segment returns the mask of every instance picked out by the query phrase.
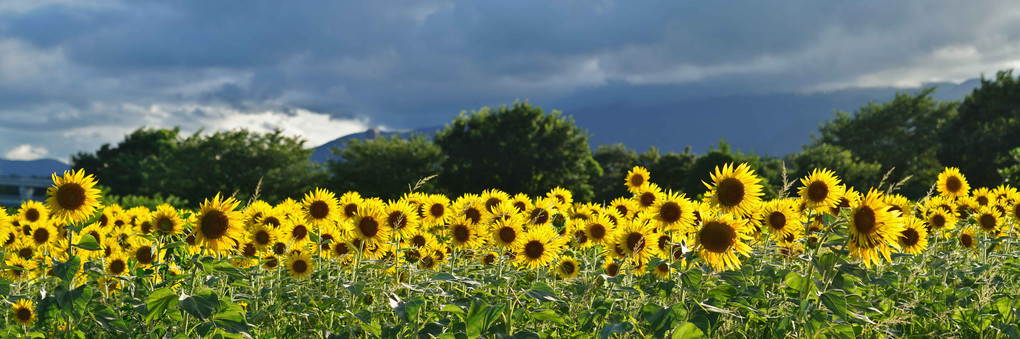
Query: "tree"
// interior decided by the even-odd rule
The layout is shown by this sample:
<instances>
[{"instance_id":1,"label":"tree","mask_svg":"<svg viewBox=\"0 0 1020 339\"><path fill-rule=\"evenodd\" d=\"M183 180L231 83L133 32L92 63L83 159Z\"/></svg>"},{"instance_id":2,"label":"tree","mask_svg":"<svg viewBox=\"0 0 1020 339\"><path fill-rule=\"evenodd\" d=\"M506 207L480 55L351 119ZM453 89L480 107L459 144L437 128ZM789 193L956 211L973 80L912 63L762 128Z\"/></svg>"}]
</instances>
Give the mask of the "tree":
<instances>
[{"instance_id":1,"label":"tree","mask_svg":"<svg viewBox=\"0 0 1020 339\"><path fill-rule=\"evenodd\" d=\"M937 150L938 157L945 166L958 167L970 182L971 187L987 187L1003 184L1004 178L999 173L999 169L1007 169L1017 165L1019 161L1009 152L1020 146L1020 81L1012 76L1012 70L998 71L996 77L991 80L982 77L980 86L967 95L959 108L959 114L944 125L939 134L941 142Z\"/></svg>"},{"instance_id":2,"label":"tree","mask_svg":"<svg viewBox=\"0 0 1020 339\"><path fill-rule=\"evenodd\" d=\"M442 153L439 147L422 135L412 134L408 139L402 139L398 134L387 137L378 137L372 140L352 139L346 141L343 148L335 148L331 151L340 158L328 163L329 186L334 192L357 191L364 196L371 196L389 199L396 199L409 190L408 184L414 184L419 180L439 173L442 160ZM419 190L429 192L435 189L434 181L428 181Z\"/></svg>"},{"instance_id":3,"label":"tree","mask_svg":"<svg viewBox=\"0 0 1020 339\"><path fill-rule=\"evenodd\" d=\"M898 92L892 101L881 104L870 102L862 107L852 115L841 111L837 112L835 119L827 122L820 127L821 136L815 139L815 144L823 143L838 146L849 151L863 161L880 163L883 174L894 167L894 171L888 180L897 182L908 176L912 176L902 188L902 194L915 199L924 196L943 168L936 155L939 144L938 131L949 121L955 117L958 104L954 102L944 102L935 100L931 96L935 88L929 87L912 95Z\"/></svg>"},{"instance_id":4,"label":"tree","mask_svg":"<svg viewBox=\"0 0 1020 339\"><path fill-rule=\"evenodd\" d=\"M202 135L198 132L178 142L173 151L153 158L142 166L143 181L139 191L145 195L173 195L187 200L194 206L218 193L233 195L242 200L249 198L258 190L259 198L275 204L288 197L300 199L302 195L324 179L324 172L310 162L311 149L304 149L304 139L284 136L280 130L263 134L242 130Z\"/></svg>"},{"instance_id":5,"label":"tree","mask_svg":"<svg viewBox=\"0 0 1020 339\"><path fill-rule=\"evenodd\" d=\"M664 190L671 190L675 192L680 192L684 191L685 185L691 169L698 156L691 152L690 145L681 153L668 152L660 156L657 148L652 147L640 156L638 160L649 160L654 159L654 161L649 161L642 164L650 171L651 175L650 182L654 183ZM622 176L619 181L620 185L624 185Z\"/></svg>"},{"instance_id":6,"label":"tree","mask_svg":"<svg viewBox=\"0 0 1020 339\"><path fill-rule=\"evenodd\" d=\"M600 145L596 150L593 156L594 159L603 170L603 174L599 176L592 176L589 181L589 185L594 189L594 202L604 203L608 203L615 198L623 196L630 196L624 183L624 179L630 169L638 164L638 156L636 152L628 149L621 143L610 145ZM656 174L653 171L653 178Z\"/></svg>"},{"instance_id":7,"label":"tree","mask_svg":"<svg viewBox=\"0 0 1020 339\"><path fill-rule=\"evenodd\" d=\"M143 127L135 130L116 146L104 144L95 153L79 152L71 158L72 167L76 169L84 169L86 173L95 175L98 182L110 188L111 193L118 195L132 195L138 193L143 184L143 166L157 158L175 150L177 146L179 128L169 129L147 129Z\"/></svg>"},{"instance_id":8,"label":"tree","mask_svg":"<svg viewBox=\"0 0 1020 339\"><path fill-rule=\"evenodd\" d=\"M588 181L590 177L602 175L602 170L592 156L586 133L575 125L572 118L562 116L558 110L546 115L539 107L517 102L511 107L502 106L495 109L486 107L468 114L464 112L435 136L435 142L447 157L438 181L451 194L478 193L485 189L496 188L512 193L521 192L534 196L542 195L557 186L571 190L576 200L585 201L593 199L593 191Z\"/></svg>"},{"instance_id":9,"label":"tree","mask_svg":"<svg viewBox=\"0 0 1020 339\"><path fill-rule=\"evenodd\" d=\"M846 185L864 193L870 188L878 185L884 173L879 163L860 160L851 152L839 146L823 143L806 147L802 152L786 156L787 164L792 164L795 170L788 173L788 180L793 181L805 177L815 169L825 168L834 171ZM796 181L791 187L792 195L796 195L795 190L801 185Z\"/></svg>"}]
</instances>

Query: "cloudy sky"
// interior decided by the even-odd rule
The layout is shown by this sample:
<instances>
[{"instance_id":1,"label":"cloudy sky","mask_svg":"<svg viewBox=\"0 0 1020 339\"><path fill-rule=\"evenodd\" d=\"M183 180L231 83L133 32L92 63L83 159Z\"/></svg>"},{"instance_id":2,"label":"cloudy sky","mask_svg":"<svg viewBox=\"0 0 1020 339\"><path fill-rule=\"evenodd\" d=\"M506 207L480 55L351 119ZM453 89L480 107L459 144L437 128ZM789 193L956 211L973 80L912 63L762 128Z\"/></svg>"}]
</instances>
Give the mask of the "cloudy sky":
<instances>
[{"instance_id":1,"label":"cloudy sky","mask_svg":"<svg viewBox=\"0 0 1020 339\"><path fill-rule=\"evenodd\" d=\"M859 87L909 87L935 81L959 82L1001 69L1020 66L1020 2L1010 1L580 1L279 1L0 0L0 158L19 159L53 158L63 160L80 150L93 151L104 143L115 143L136 127L182 127L186 132L247 128L261 130L280 128L289 134L303 136L311 147L368 127L403 129L442 125L464 110L528 99L534 104L583 118L585 111L547 105L592 102L609 95L651 102L687 98L826 92ZM644 93L648 86L668 89Z\"/></svg>"}]
</instances>

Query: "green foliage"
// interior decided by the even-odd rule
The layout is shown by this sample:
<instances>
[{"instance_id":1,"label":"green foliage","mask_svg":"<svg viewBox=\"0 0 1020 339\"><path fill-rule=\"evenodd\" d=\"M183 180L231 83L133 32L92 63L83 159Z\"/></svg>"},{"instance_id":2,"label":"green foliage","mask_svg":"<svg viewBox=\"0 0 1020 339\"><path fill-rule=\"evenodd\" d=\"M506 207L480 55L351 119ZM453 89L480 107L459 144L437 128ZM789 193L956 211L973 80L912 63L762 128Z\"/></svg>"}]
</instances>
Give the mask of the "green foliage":
<instances>
[{"instance_id":1,"label":"green foliage","mask_svg":"<svg viewBox=\"0 0 1020 339\"><path fill-rule=\"evenodd\" d=\"M600 145L593 156L603 170L603 175L590 178L591 185L595 190L594 202L608 203L617 197L630 195L623 183L628 172L635 166L643 166L654 174L649 181L658 185L664 190L683 191L688 170L698 157L691 152L688 146L683 153L669 152L660 156L658 148L652 147L647 151L639 154L632 150L628 150L622 143L612 145Z\"/></svg>"},{"instance_id":2,"label":"green foliage","mask_svg":"<svg viewBox=\"0 0 1020 339\"><path fill-rule=\"evenodd\" d=\"M595 196L588 180L603 173L598 163L593 159L585 132L575 125L572 118L564 117L557 110L547 115L539 107L517 102L511 107L483 108L470 114L464 112L435 137L435 142L442 150L446 157L438 182L451 194L476 193L493 188L511 192L521 192L532 196L543 195L556 186L571 190L576 200L589 201Z\"/></svg>"},{"instance_id":3,"label":"green foliage","mask_svg":"<svg viewBox=\"0 0 1020 339\"><path fill-rule=\"evenodd\" d=\"M786 160L795 170L788 173L788 179L792 181L805 177L813 170L817 168L825 168L833 171L839 176L843 183L860 191L866 191L871 187L877 186L883 174L880 164L859 159L851 152L839 146L823 143L804 148L802 152L787 156ZM790 188L796 190L800 185L799 181Z\"/></svg>"},{"instance_id":4,"label":"green foliage","mask_svg":"<svg viewBox=\"0 0 1020 339\"><path fill-rule=\"evenodd\" d=\"M123 195L129 195L138 194L144 183L144 167L154 165L151 163L160 157L177 150L180 128L168 129L147 129L143 127L134 131L116 146L105 144L94 153L79 152L71 157L71 166L75 169L84 169L86 173L93 174L99 182L111 188L112 194Z\"/></svg>"},{"instance_id":5,"label":"green foliage","mask_svg":"<svg viewBox=\"0 0 1020 339\"><path fill-rule=\"evenodd\" d=\"M329 183L328 187L335 192L357 191L363 195L395 200L409 191L408 184L414 185L419 180L439 173L443 156L439 147L423 136L415 134L405 140L396 135L385 137L379 137L373 140L349 139L342 148L335 148L331 151L340 158L330 161L328 165ZM418 191L431 192L435 190L434 179L423 184Z\"/></svg>"},{"instance_id":6,"label":"green foliage","mask_svg":"<svg viewBox=\"0 0 1020 339\"><path fill-rule=\"evenodd\" d=\"M897 93L893 100L880 104L870 102L852 114L842 111L836 112L836 118L827 122L820 127L821 136L815 139L814 145L827 144L837 146L849 151L861 160L880 164L883 173L895 167L889 178L889 182L899 182L908 176L912 177L901 188L901 193L913 199L923 197L942 169L935 152L939 146L939 137L937 133L945 123L956 116L957 103L936 101L931 95L936 88L930 87L913 94Z\"/></svg>"},{"instance_id":7,"label":"green foliage","mask_svg":"<svg viewBox=\"0 0 1020 339\"><path fill-rule=\"evenodd\" d=\"M150 196L136 195L129 195L123 196L108 194L104 194L102 197L104 204L115 203L126 209L141 206L147 207L151 210L155 210L160 205L167 204L176 208L183 208L189 206L189 201L172 195L164 196L158 192Z\"/></svg>"},{"instance_id":8,"label":"green foliage","mask_svg":"<svg viewBox=\"0 0 1020 339\"><path fill-rule=\"evenodd\" d=\"M985 79L982 75L981 86L968 95L959 107L959 114L945 124L941 130L937 153L943 165L960 168L972 187L1000 185L1004 179L997 170L1007 168L1020 164L1009 152L1020 145L1020 80L1014 77L1011 70L997 72L995 79Z\"/></svg>"}]
</instances>

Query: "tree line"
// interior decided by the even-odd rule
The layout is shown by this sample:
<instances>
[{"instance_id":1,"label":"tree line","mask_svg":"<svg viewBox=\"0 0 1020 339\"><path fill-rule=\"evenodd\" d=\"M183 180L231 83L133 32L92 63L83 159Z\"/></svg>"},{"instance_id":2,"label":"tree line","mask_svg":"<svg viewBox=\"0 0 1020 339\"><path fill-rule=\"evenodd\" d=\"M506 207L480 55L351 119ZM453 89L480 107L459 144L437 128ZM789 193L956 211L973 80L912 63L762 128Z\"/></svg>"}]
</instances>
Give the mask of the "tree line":
<instances>
[{"instance_id":1,"label":"tree line","mask_svg":"<svg viewBox=\"0 0 1020 339\"><path fill-rule=\"evenodd\" d=\"M722 140L702 155L690 151L661 153L655 146L640 153L621 144L601 145L592 153L586 132L559 111L547 112L526 102L462 113L431 139L423 135L383 136L370 140L352 139L332 151L336 157L325 164L311 163L304 139L282 135L281 131L259 133L243 130L182 135L179 129L137 129L116 145L105 144L96 152L80 152L72 157L72 166L95 174L110 196L122 202L149 205L165 202L192 207L220 191L242 199L257 198L275 203L289 197L297 199L316 186L339 192L357 191L366 196L396 199L416 186L419 191L457 195L493 189L539 196L558 186L571 190L576 201L605 202L627 194L622 182L627 172L636 165L650 169L653 184L694 197L704 193L709 174L715 167L730 162L747 162L768 182L766 196L775 196L785 173L788 180L798 179L814 168L828 168L837 172L846 184L859 190L885 183L899 183L899 193L915 199L924 196L944 166L958 167L974 186L992 186L1020 181L1020 88L1010 69L988 79L982 77L980 86L961 101L940 101L933 98L934 87L911 93L898 92L892 100L882 103L869 102L853 112L836 112L834 118L822 124L800 152L778 157L739 152Z\"/></svg>"}]
</instances>

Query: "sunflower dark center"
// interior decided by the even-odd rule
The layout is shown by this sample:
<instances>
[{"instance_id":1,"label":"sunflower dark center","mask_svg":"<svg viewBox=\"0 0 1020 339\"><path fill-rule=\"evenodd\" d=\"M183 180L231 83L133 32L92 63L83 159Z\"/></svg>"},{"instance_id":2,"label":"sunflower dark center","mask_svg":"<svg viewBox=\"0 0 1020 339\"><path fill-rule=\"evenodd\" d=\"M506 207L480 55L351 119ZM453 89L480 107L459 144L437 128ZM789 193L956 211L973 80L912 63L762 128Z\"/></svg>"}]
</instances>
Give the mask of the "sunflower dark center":
<instances>
[{"instance_id":1,"label":"sunflower dark center","mask_svg":"<svg viewBox=\"0 0 1020 339\"><path fill-rule=\"evenodd\" d=\"M523 213L525 210L527 206L524 202L517 201L512 204L518 211L519 212Z\"/></svg>"},{"instance_id":2,"label":"sunflower dark center","mask_svg":"<svg viewBox=\"0 0 1020 339\"><path fill-rule=\"evenodd\" d=\"M303 260L297 260L292 263L292 268L294 272L299 274L307 272L308 268L308 263Z\"/></svg>"},{"instance_id":3,"label":"sunflower dark center","mask_svg":"<svg viewBox=\"0 0 1020 339\"><path fill-rule=\"evenodd\" d=\"M629 181L632 187L638 187L642 186L645 182L645 180L644 176L639 174L634 174L636 175L632 175Z\"/></svg>"},{"instance_id":4,"label":"sunflower dark center","mask_svg":"<svg viewBox=\"0 0 1020 339\"><path fill-rule=\"evenodd\" d=\"M678 260L683 259L685 253L684 252L682 247L678 246L672 251L672 255L674 260Z\"/></svg>"},{"instance_id":5,"label":"sunflower dark center","mask_svg":"<svg viewBox=\"0 0 1020 339\"><path fill-rule=\"evenodd\" d=\"M671 201L665 203L660 207L659 212L660 217L667 223L674 223L680 220L682 211L678 203Z\"/></svg>"},{"instance_id":6,"label":"sunflower dark center","mask_svg":"<svg viewBox=\"0 0 1020 339\"><path fill-rule=\"evenodd\" d=\"M622 205L617 205L615 206L616 210L621 214L619 215L626 216L628 211L628 210L626 206L621 204Z\"/></svg>"},{"instance_id":7,"label":"sunflower dark center","mask_svg":"<svg viewBox=\"0 0 1020 339\"><path fill-rule=\"evenodd\" d=\"M291 232L291 235L293 239L298 240L303 240L307 237L308 231L305 225L301 224L297 224L299 225L295 225Z\"/></svg>"},{"instance_id":8,"label":"sunflower dark center","mask_svg":"<svg viewBox=\"0 0 1020 339\"><path fill-rule=\"evenodd\" d=\"M502 202L499 198L493 197L490 198L485 201L485 205L486 209L490 212L492 212L495 207L500 203Z\"/></svg>"},{"instance_id":9,"label":"sunflower dark center","mask_svg":"<svg viewBox=\"0 0 1020 339\"><path fill-rule=\"evenodd\" d=\"M532 211L530 217L532 224L537 225L541 225L547 223L549 220L549 213L545 209L541 208L537 208Z\"/></svg>"},{"instance_id":10,"label":"sunflower dark center","mask_svg":"<svg viewBox=\"0 0 1020 339\"><path fill-rule=\"evenodd\" d=\"M482 216L480 211L473 207L465 211L465 215L472 223L476 223L480 222Z\"/></svg>"},{"instance_id":11,"label":"sunflower dark center","mask_svg":"<svg viewBox=\"0 0 1020 339\"><path fill-rule=\"evenodd\" d=\"M174 223L167 217L159 217L156 221L157 228L161 231L165 233L169 233L173 231L174 227Z\"/></svg>"},{"instance_id":12,"label":"sunflower dark center","mask_svg":"<svg viewBox=\"0 0 1020 339\"><path fill-rule=\"evenodd\" d=\"M658 249L665 251L670 246L671 240L670 236L666 235L662 235L658 237L657 246L658 244Z\"/></svg>"},{"instance_id":13,"label":"sunflower dark center","mask_svg":"<svg viewBox=\"0 0 1020 339\"><path fill-rule=\"evenodd\" d=\"M18 250L18 256L24 259L29 259L33 256L34 252L32 248L22 248Z\"/></svg>"},{"instance_id":14,"label":"sunflower dark center","mask_svg":"<svg viewBox=\"0 0 1020 339\"><path fill-rule=\"evenodd\" d=\"M206 239L215 240L219 239L225 236L228 230L229 224L229 220L226 214L218 210L211 210L204 215L200 223L200 228L203 235Z\"/></svg>"},{"instance_id":15,"label":"sunflower dark center","mask_svg":"<svg viewBox=\"0 0 1020 339\"><path fill-rule=\"evenodd\" d=\"M135 258L139 263L144 264L148 264L152 262L154 258L152 252L151 246L141 246L136 250L135 254Z\"/></svg>"},{"instance_id":16,"label":"sunflower dark center","mask_svg":"<svg viewBox=\"0 0 1020 339\"><path fill-rule=\"evenodd\" d=\"M467 225L459 224L453 226L453 237L456 242L461 243L467 242L470 238L470 231Z\"/></svg>"},{"instance_id":17,"label":"sunflower dark center","mask_svg":"<svg viewBox=\"0 0 1020 339\"><path fill-rule=\"evenodd\" d=\"M659 272L663 273L667 273L669 271L669 267L667 263L663 262L656 266L656 270Z\"/></svg>"},{"instance_id":18,"label":"sunflower dark center","mask_svg":"<svg viewBox=\"0 0 1020 339\"><path fill-rule=\"evenodd\" d=\"M75 211L84 206L86 199L86 191L80 184L74 183L67 183L60 186L57 190L55 195L58 205L65 210Z\"/></svg>"},{"instance_id":19,"label":"sunflower dark center","mask_svg":"<svg viewBox=\"0 0 1020 339\"><path fill-rule=\"evenodd\" d=\"M516 240L517 234L516 230L511 227L503 227L499 230L498 234L500 241L507 244L512 243Z\"/></svg>"},{"instance_id":20,"label":"sunflower dark center","mask_svg":"<svg viewBox=\"0 0 1020 339\"><path fill-rule=\"evenodd\" d=\"M317 219L323 219L328 217L330 210L328 205L325 201L317 200L312 202L309 206L309 213L312 218Z\"/></svg>"},{"instance_id":21,"label":"sunflower dark center","mask_svg":"<svg viewBox=\"0 0 1020 339\"><path fill-rule=\"evenodd\" d=\"M263 219L263 224L272 226L275 228L280 226L281 225L281 221L277 218L273 216L268 216Z\"/></svg>"},{"instance_id":22,"label":"sunflower dark center","mask_svg":"<svg viewBox=\"0 0 1020 339\"><path fill-rule=\"evenodd\" d=\"M979 223L981 228L985 230L993 230L997 226L996 219L993 215L987 214L982 214L979 218Z\"/></svg>"},{"instance_id":23,"label":"sunflower dark center","mask_svg":"<svg viewBox=\"0 0 1020 339\"><path fill-rule=\"evenodd\" d=\"M482 261L484 265L493 265L496 259L496 255L490 253L485 256Z\"/></svg>"},{"instance_id":24,"label":"sunflower dark center","mask_svg":"<svg viewBox=\"0 0 1020 339\"><path fill-rule=\"evenodd\" d=\"M969 248L973 246L972 245L973 240L970 234L962 234L960 238L961 244L965 247Z\"/></svg>"},{"instance_id":25,"label":"sunflower dark center","mask_svg":"<svg viewBox=\"0 0 1020 339\"><path fill-rule=\"evenodd\" d=\"M819 203L824 202L828 196L829 190L828 186L824 182L820 181L815 181L809 184L807 192L808 197L812 202Z\"/></svg>"},{"instance_id":26,"label":"sunflower dark center","mask_svg":"<svg viewBox=\"0 0 1020 339\"><path fill-rule=\"evenodd\" d=\"M524 247L524 253L526 257L533 260L541 258L545 251L545 245L540 241L536 240L532 240L527 243Z\"/></svg>"},{"instance_id":27,"label":"sunflower dark center","mask_svg":"<svg viewBox=\"0 0 1020 339\"><path fill-rule=\"evenodd\" d=\"M589 231L593 239L599 240L603 239L606 235L606 229L604 225L598 223L594 223L589 226Z\"/></svg>"},{"instance_id":28,"label":"sunflower dark center","mask_svg":"<svg viewBox=\"0 0 1020 339\"><path fill-rule=\"evenodd\" d=\"M920 241L920 236L916 230L908 228L901 232L901 242L906 246L914 246Z\"/></svg>"},{"instance_id":29,"label":"sunflower dark center","mask_svg":"<svg viewBox=\"0 0 1020 339\"><path fill-rule=\"evenodd\" d=\"M26 220L33 223L37 221L41 218L41 214L40 211L34 208L33 208L26 210L25 216Z\"/></svg>"},{"instance_id":30,"label":"sunflower dark center","mask_svg":"<svg viewBox=\"0 0 1020 339\"><path fill-rule=\"evenodd\" d=\"M108 224L109 220L108 216L104 213L105 214L102 214L98 220L100 226L102 227L106 227Z\"/></svg>"},{"instance_id":31,"label":"sunflower dark center","mask_svg":"<svg viewBox=\"0 0 1020 339\"><path fill-rule=\"evenodd\" d=\"M583 230L579 230L575 232L574 237L579 244L583 244L587 242L588 238L584 231Z\"/></svg>"},{"instance_id":32,"label":"sunflower dark center","mask_svg":"<svg viewBox=\"0 0 1020 339\"><path fill-rule=\"evenodd\" d=\"M932 216L931 220L933 225L937 228L942 228L946 225L946 220L945 216L938 214L933 216Z\"/></svg>"},{"instance_id":33,"label":"sunflower dark center","mask_svg":"<svg viewBox=\"0 0 1020 339\"><path fill-rule=\"evenodd\" d=\"M338 243L337 246L334 246L334 254L339 257L347 254L351 251L350 250L349 246L345 243Z\"/></svg>"},{"instance_id":34,"label":"sunflower dark center","mask_svg":"<svg viewBox=\"0 0 1020 339\"><path fill-rule=\"evenodd\" d=\"M610 276L611 277L615 277L619 272L619 265L615 263L610 263L606 265L606 275Z\"/></svg>"},{"instance_id":35,"label":"sunflower dark center","mask_svg":"<svg viewBox=\"0 0 1020 339\"><path fill-rule=\"evenodd\" d=\"M576 270L576 265L571 261L563 261L560 266L561 270L564 274L569 275L573 274Z\"/></svg>"},{"instance_id":36,"label":"sunflower dark center","mask_svg":"<svg viewBox=\"0 0 1020 339\"><path fill-rule=\"evenodd\" d=\"M407 218L403 212L399 211L394 211L388 215L387 220L388 224L394 228L400 230L407 226L408 222L407 223Z\"/></svg>"},{"instance_id":37,"label":"sunflower dark center","mask_svg":"<svg viewBox=\"0 0 1020 339\"><path fill-rule=\"evenodd\" d=\"M254 244L250 243L248 243L243 246L242 251L243 256L250 257L254 256L257 254L257 250Z\"/></svg>"},{"instance_id":38,"label":"sunflower dark center","mask_svg":"<svg viewBox=\"0 0 1020 339\"><path fill-rule=\"evenodd\" d=\"M416 247L421 247L426 246L427 242L425 237L421 235L415 235L411 240L411 244Z\"/></svg>"},{"instance_id":39,"label":"sunflower dark center","mask_svg":"<svg viewBox=\"0 0 1020 339\"><path fill-rule=\"evenodd\" d=\"M190 234L185 238L185 242L190 245L195 245L197 240L196 236L194 234Z\"/></svg>"},{"instance_id":40,"label":"sunflower dark center","mask_svg":"<svg viewBox=\"0 0 1020 339\"><path fill-rule=\"evenodd\" d=\"M699 240L703 248L714 253L723 253L732 247L736 240L737 235L735 229L729 225L721 222L712 221L705 224L699 233Z\"/></svg>"},{"instance_id":41,"label":"sunflower dark center","mask_svg":"<svg viewBox=\"0 0 1020 339\"><path fill-rule=\"evenodd\" d=\"M871 207L867 206L863 206L855 213L854 220L854 226L859 234L867 234L871 231L876 227L876 216L875 212Z\"/></svg>"},{"instance_id":42,"label":"sunflower dark center","mask_svg":"<svg viewBox=\"0 0 1020 339\"><path fill-rule=\"evenodd\" d=\"M19 307L16 312L16 316L20 322L26 322L30 320L32 316L32 312L29 308Z\"/></svg>"},{"instance_id":43,"label":"sunflower dark center","mask_svg":"<svg viewBox=\"0 0 1020 339\"><path fill-rule=\"evenodd\" d=\"M727 207L733 207L738 205L743 201L745 193L745 188L743 183L739 179L733 178L725 178L717 184L717 193L720 204Z\"/></svg>"},{"instance_id":44,"label":"sunflower dark center","mask_svg":"<svg viewBox=\"0 0 1020 339\"><path fill-rule=\"evenodd\" d=\"M369 216L365 216L359 221L358 226L359 229L362 234L363 235L368 238L372 238L376 236L379 232L379 224L374 217Z\"/></svg>"},{"instance_id":45,"label":"sunflower dark center","mask_svg":"<svg viewBox=\"0 0 1020 339\"><path fill-rule=\"evenodd\" d=\"M976 200L980 206L987 206L989 201L989 199L985 196L980 196L976 197Z\"/></svg>"},{"instance_id":46,"label":"sunflower dark center","mask_svg":"<svg viewBox=\"0 0 1020 339\"><path fill-rule=\"evenodd\" d=\"M432 204L429 209L429 212L431 216L436 217L442 217L445 213L445 207L441 204L436 203L438 204Z\"/></svg>"},{"instance_id":47,"label":"sunflower dark center","mask_svg":"<svg viewBox=\"0 0 1020 339\"><path fill-rule=\"evenodd\" d=\"M639 200L642 206L647 207L651 206L655 202L656 198L655 194L652 192L643 192L645 193L641 193Z\"/></svg>"},{"instance_id":48,"label":"sunflower dark center","mask_svg":"<svg viewBox=\"0 0 1020 339\"><path fill-rule=\"evenodd\" d=\"M273 246L273 252L278 255L282 255L286 252L287 248L287 244L280 242L276 242Z\"/></svg>"},{"instance_id":49,"label":"sunflower dark center","mask_svg":"<svg viewBox=\"0 0 1020 339\"><path fill-rule=\"evenodd\" d=\"M124 272L126 268L126 263L122 260L118 259L111 262L109 268L110 266L110 272L118 275Z\"/></svg>"},{"instance_id":50,"label":"sunflower dark center","mask_svg":"<svg viewBox=\"0 0 1020 339\"><path fill-rule=\"evenodd\" d=\"M644 249L645 243L644 235L639 232L632 232L627 236L626 241L627 249L633 252L638 252Z\"/></svg>"},{"instance_id":51,"label":"sunflower dark center","mask_svg":"<svg viewBox=\"0 0 1020 339\"><path fill-rule=\"evenodd\" d=\"M143 234L150 234L152 231L152 226L151 222L147 221L143 221L139 226Z\"/></svg>"},{"instance_id":52,"label":"sunflower dark center","mask_svg":"<svg viewBox=\"0 0 1020 339\"><path fill-rule=\"evenodd\" d=\"M358 204L350 203L344 206L344 212L347 217L353 217L356 213L358 208Z\"/></svg>"},{"instance_id":53,"label":"sunflower dark center","mask_svg":"<svg viewBox=\"0 0 1020 339\"><path fill-rule=\"evenodd\" d=\"M946 181L946 187L947 191L953 193L957 193L961 190L963 185L961 179L955 176L949 176Z\"/></svg>"},{"instance_id":54,"label":"sunflower dark center","mask_svg":"<svg viewBox=\"0 0 1020 339\"><path fill-rule=\"evenodd\" d=\"M33 238L36 244L42 244L48 242L50 238L50 232L45 228L41 227L36 229L33 233Z\"/></svg>"},{"instance_id":55,"label":"sunflower dark center","mask_svg":"<svg viewBox=\"0 0 1020 339\"><path fill-rule=\"evenodd\" d=\"M258 230L255 235L255 242L261 245L266 245L270 243L271 239L269 233L265 230Z\"/></svg>"},{"instance_id":56,"label":"sunflower dark center","mask_svg":"<svg viewBox=\"0 0 1020 339\"><path fill-rule=\"evenodd\" d=\"M778 230L782 230L785 226L786 221L786 217L782 212L776 211L771 213L768 217L769 223L773 229Z\"/></svg>"}]
</instances>

